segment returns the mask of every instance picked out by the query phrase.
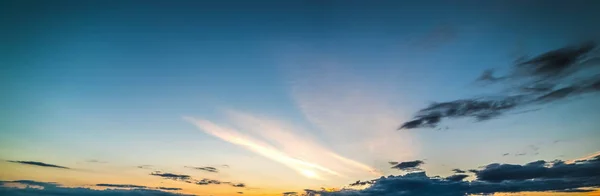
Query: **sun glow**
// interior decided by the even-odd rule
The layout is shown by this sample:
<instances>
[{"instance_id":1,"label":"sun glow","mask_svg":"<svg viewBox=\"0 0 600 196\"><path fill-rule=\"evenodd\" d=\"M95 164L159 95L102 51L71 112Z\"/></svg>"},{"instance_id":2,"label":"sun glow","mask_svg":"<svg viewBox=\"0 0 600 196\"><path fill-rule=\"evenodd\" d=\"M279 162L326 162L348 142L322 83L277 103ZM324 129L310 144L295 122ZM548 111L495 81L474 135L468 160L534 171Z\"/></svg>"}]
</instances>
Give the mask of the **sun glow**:
<instances>
[{"instance_id":1,"label":"sun glow","mask_svg":"<svg viewBox=\"0 0 600 196\"><path fill-rule=\"evenodd\" d=\"M312 171L307 169L303 169L302 171L301 169L301 174L309 178L317 179L321 178L316 173Z\"/></svg>"}]
</instances>

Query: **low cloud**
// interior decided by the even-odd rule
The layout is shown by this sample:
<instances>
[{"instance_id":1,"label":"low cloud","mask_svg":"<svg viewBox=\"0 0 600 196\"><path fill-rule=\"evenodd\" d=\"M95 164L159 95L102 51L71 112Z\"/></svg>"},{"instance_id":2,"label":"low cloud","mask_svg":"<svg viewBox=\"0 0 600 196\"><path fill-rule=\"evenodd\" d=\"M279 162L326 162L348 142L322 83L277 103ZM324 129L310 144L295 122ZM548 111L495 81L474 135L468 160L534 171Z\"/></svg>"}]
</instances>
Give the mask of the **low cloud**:
<instances>
[{"instance_id":1,"label":"low cloud","mask_svg":"<svg viewBox=\"0 0 600 196\"><path fill-rule=\"evenodd\" d=\"M298 196L298 193L296 192L285 192L281 194L284 196Z\"/></svg>"},{"instance_id":2,"label":"low cloud","mask_svg":"<svg viewBox=\"0 0 600 196\"><path fill-rule=\"evenodd\" d=\"M599 64L600 55L597 54L597 43L587 42L580 44L566 47L544 53L532 58L516 62L510 73L504 76L494 76L493 70L487 70L478 78L476 82L484 82L488 84L497 83L504 85L505 89L500 92L498 96L488 97L475 97L443 102L436 102L418 111L412 120L404 122L398 129L430 128L437 127L442 120L454 118L471 118L477 121L489 120L519 109L526 109L530 107L544 105L575 96L600 92L600 72L597 68Z\"/></svg>"},{"instance_id":3,"label":"low cloud","mask_svg":"<svg viewBox=\"0 0 600 196\"><path fill-rule=\"evenodd\" d=\"M416 161L400 162L390 168L395 169L396 169L404 171L416 171L421 169L419 167L425 163L421 160L414 160Z\"/></svg>"},{"instance_id":4,"label":"low cloud","mask_svg":"<svg viewBox=\"0 0 600 196\"><path fill-rule=\"evenodd\" d=\"M592 187L600 187L600 156L597 156L581 160L567 162L558 160L549 162L540 160L521 165L493 163L476 170L468 170L476 175L475 181L463 181L470 175L462 174L456 174L444 178L427 176L425 172L415 172L404 175L384 177L372 180L372 185L362 190L346 189L332 192L324 191L306 190L306 195L337 196L406 196L429 195L447 196L481 194L509 193L524 192L588 192L593 191Z\"/></svg>"},{"instance_id":5,"label":"low cloud","mask_svg":"<svg viewBox=\"0 0 600 196\"><path fill-rule=\"evenodd\" d=\"M41 162L31 161L7 161L9 162L23 164L27 165L31 165L43 167L57 168L62 169L70 169L70 168L62 166L51 164Z\"/></svg>"},{"instance_id":6,"label":"low cloud","mask_svg":"<svg viewBox=\"0 0 600 196\"><path fill-rule=\"evenodd\" d=\"M79 196L84 195L107 196L138 196L142 195L155 196L191 196L188 195L157 190L165 187L159 187L155 189L146 188L145 186L118 184L97 184L106 187L113 187L119 189L112 189L98 190L81 187L62 187L62 185L52 182L41 182L29 180L18 180L16 181L0 181L0 195L38 196L56 195L67 196ZM18 184L25 185L25 188L22 188L14 186L7 186L10 184ZM182 190L177 188L167 188L166 190ZM126 189L120 189L122 188L128 188Z\"/></svg>"},{"instance_id":7,"label":"low cloud","mask_svg":"<svg viewBox=\"0 0 600 196\"><path fill-rule=\"evenodd\" d=\"M137 185L127 184L96 184L96 186L102 187L106 187L123 188L149 188L146 186Z\"/></svg>"}]
</instances>

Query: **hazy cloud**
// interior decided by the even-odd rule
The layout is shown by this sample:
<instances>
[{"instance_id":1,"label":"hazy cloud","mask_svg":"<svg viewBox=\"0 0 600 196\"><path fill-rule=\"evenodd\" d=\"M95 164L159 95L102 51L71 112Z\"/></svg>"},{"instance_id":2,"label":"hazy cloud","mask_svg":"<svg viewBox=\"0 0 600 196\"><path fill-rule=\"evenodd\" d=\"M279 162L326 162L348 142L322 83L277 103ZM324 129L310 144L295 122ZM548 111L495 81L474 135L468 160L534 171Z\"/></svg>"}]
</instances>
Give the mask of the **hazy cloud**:
<instances>
[{"instance_id":1,"label":"hazy cloud","mask_svg":"<svg viewBox=\"0 0 600 196\"><path fill-rule=\"evenodd\" d=\"M208 172L214 173L218 173L220 171L217 168L213 167L191 167L187 166L185 167L190 168L198 170L202 170Z\"/></svg>"},{"instance_id":2,"label":"hazy cloud","mask_svg":"<svg viewBox=\"0 0 600 196\"><path fill-rule=\"evenodd\" d=\"M116 184L99 184L102 185L107 185L104 187L131 188L129 189L114 189L96 190L88 188L78 187L63 187L59 184L52 182L41 182L29 180L19 180L17 181L6 181L2 182L3 186L0 186L0 195L36 196L58 195L65 196L79 196L83 195L100 196L173 196L185 196L182 194L174 193L151 189L141 188L135 188L138 187L143 187L145 186L130 185L130 187L122 187ZM22 188L10 186L5 186L10 183L16 183L26 185L26 187Z\"/></svg>"},{"instance_id":3,"label":"hazy cloud","mask_svg":"<svg viewBox=\"0 0 600 196\"><path fill-rule=\"evenodd\" d=\"M488 120L518 109L537 105L546 104L578 95L600 92L600 71L596 68L600 63L589 63L591 59L597 59L599 55L595 52L597 44L593 42L587 42L582 44L570 46L547 52L529 59L520 60L512 67L512 71L505 76L495 77L492 70L486 70L477 80L478 82L497 83L503 83L505 90L497 93L501 95L490 97L479 97L462 99L451 101L434 103L418 111L412 120L404 122L398 129L406 129L435 127L445 118L472 118L478 121Z\"/></svg>"},{"instance_id":4,"label":"hazy cloud","mask_svg":"<svg viewBox=\"0 0 600 196\"><path fill-rule=\"evenodd\" d=\"M44 162L28 161L7 161L9 162L23 164L27 165L31 165L45 167L57 168L64 169L70 169L70 168L62 166L52 164L42 163Z\"/></svg>"},{"instance_id":5,"label":"hazy cloud","mask_svg":"<svg viewBox=\"0 0 600 196\"><path fill-rule=\"evenodd\" d=\"M102 161L94 159L88 159L90 160L86 160L86 162L91 163L108 163L106 161Z\"/></svg>"},{"instance_id":6,"label":"hazy cloud","mask_svg":"<svg viewBox=\"0 0 600 196\"><path fill-rule=\"evenodd\" d=\"M139 165L141 166L137 166L137 168L144 169L151 169L152 167L152 165Z\"/></svg>"}]
</instances>

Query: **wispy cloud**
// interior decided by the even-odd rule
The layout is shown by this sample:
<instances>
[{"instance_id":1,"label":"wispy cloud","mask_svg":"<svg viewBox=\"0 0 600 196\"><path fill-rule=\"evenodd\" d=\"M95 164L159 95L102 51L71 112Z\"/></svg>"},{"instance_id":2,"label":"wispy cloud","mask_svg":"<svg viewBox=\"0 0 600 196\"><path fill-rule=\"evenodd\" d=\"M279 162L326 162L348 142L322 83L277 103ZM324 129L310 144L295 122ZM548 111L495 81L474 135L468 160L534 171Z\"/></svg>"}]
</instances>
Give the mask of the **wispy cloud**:
<instances>
[{"instance_id":1,"label":"wispy cloud","mask_svg":"<svg viewBox=\"0 0 600 196\"><path fill-rule=\"evenodd\" d=\"M41 162L31 161L7 161L9 162L23 164L27 165L31 165L43 167L57 168L62 169L70 169L70 168L62 166L51 164Z\"/></svg>"},{"instance_id":2,"label":"wispy cloud","mask_svg":"<svg viewBox=\"0 0 600 196\"><path fill-rule=\"evenodd\" d=\"M410 159L417 147L411 137L410 133L403 132L399 133L388 131L397 128L397 119L402 119L402 115L395 108L394 102L398 97L389 91L392 87L385 82L385 73L381 73L381 77L376 76L377 80L368 80L345 66L340 66L335 63L324 62L317 60L313 62L290 62L295 65L303 68L290 75L291 96L297 107L306 119L317 128L330 145L339 147L345 153L351 153L365 160Z\"/></svg>"},{"instance_id":3,"label":"wispy cloud","mask_svg":"<svg viewBox=\"0 0 600 196\"><path fill-rule=\"evenodd\" d=\"M226 113L233 125L247 131L243 133L233 128L229 128L215 124L207 120L200 120L189 117L185 117L186 120L194 124L200 129L209 134L234 144L242 146L251 151L287 166L293 169L305 177L317 179L325 179L324 175L339 176L346 176L339 171L335 171L329 168L336 168L336 170L349 168L358 169L367 172L374 172L375 169L337 154L320 145L308 136L296 134L301 132L296 128L276 120L271 119L234 111L227 111Z\"/></svg>"}]
</instances>

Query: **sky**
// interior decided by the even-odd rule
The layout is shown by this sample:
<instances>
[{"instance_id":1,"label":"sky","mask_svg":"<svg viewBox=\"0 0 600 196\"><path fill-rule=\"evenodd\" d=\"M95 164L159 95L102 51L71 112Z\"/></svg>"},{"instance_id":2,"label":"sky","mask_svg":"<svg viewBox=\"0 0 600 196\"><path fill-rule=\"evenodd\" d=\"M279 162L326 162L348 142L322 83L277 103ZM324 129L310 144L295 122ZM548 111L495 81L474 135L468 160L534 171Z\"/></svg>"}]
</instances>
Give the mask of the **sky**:
<instances>
[{"instance_id":1,"label":"sky","mask_svg":"<svg viewBox=\"0 0 600 196\"><path fill-rule=\"evenodd\" d=\"M588 52L585 44L600 41L599 1L231 1L62 1L0 1L0 91L0 187L0 193L43 195L53 191L78 195L104 195L138 193L145 195L290 195L299 194L346 195L440 195L400 184L415 179L432 187L460 187L461 192L442 190L449 195L486 194L595 195L600 184L600 174L559 175L563 169L578 174L589 168L598 169L600 103L598 98L599 54L594 44ZM504 172L503 166L544 170L546 174L503 179L492 172ZM531 179L575 182L572 186L553 189L524 182ZM498 178L515 184L512 189L498 186ZM358 186L350 186L358 180L368 182ZM455 175L459 182L444 177Z\"/></svg>"}]
</instances>

